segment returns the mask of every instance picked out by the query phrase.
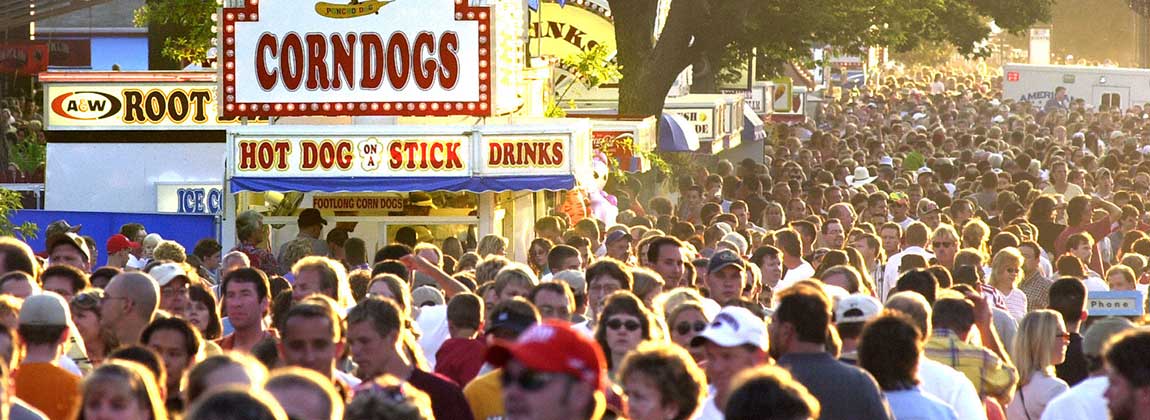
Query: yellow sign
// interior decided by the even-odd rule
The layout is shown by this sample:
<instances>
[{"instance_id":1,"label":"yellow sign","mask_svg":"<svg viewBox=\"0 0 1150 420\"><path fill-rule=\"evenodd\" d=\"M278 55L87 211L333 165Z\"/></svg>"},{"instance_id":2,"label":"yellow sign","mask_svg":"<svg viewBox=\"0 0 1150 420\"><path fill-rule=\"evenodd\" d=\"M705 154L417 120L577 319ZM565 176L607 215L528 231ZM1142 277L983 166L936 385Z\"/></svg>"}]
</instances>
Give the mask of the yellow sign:
<instances>
[{"instance_id":1,"label":"yellow sign","mask_svg":"<svg viewBox=\"0 0 1150 420\"><path fill-rule=\"evenodd\" d=\"M793 83L790 78L781 78L775 80L773 85L772 100L772 111L786 113L792 112L792 91Z\"/></svg>"},{"instance_id":2,"label":"yellow sign","mask_svg":"<svg viewBox=\"0 0 1150 420\"><path fill-rule=\"evenodd\" d=\"M395 0L366 0L362 2L351 0L350 4L337 4L325 2L318 2L315 6L315 11L322 16L337 19L358 17L378 13L379 9Z\"/></svg>"},{"instance_id":3,"label":"yellow sign","mask_svg":"<svg viewBox=\"0 0 1150 420\"><path fill-rule=\"evenodd\" d=\"M570 1L563 7L553 2L541 2L539 12L532 11L530 16L531 38L529 49L533 56L549 55L561 58L569 58L583 51L589 50L600 44L607 48L609 55L613 56L616 50L615 30L613 22L606 15L607 11L589 1L580 4Z\"/></svg>"}]
</instances>

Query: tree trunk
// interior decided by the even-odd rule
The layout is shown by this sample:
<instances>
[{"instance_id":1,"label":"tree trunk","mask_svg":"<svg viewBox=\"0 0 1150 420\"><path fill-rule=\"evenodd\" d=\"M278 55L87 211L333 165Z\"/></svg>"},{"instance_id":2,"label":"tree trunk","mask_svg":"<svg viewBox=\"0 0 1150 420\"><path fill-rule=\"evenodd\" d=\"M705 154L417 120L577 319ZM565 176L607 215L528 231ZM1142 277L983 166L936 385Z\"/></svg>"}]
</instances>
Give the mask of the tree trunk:
<instances>
[{"instance_id":1,"label":"tree trunk","mask_svg":"<svg viewBox=\"0 0 1150 420\"><path fill-rule=\"evenodd\" d=\"M719 93L718 78L720 70L721 72L719 54L712 49L707 49L700 55L700 59L694 64L692 78L691 93Z\"/></svg>"},{"instance_id":2,"label":"tree trunk","mask_svg":"<svg viewBox=\"0 0 1150 420\"><path fill-rule=\"evenodd\" d=\"M659 115L662 111L666 95L677 77L698 55L699 48L690 44L696 28L700 27L700 13L692 13L692 9L698 11L700 0L674 0L665 25L657 42L653 42L652 33L659 1L655 0L611 0L610 6L615 17L615 31L622 76L618 101L619 113L625 115Z\"/></svg>"}]
</instances>

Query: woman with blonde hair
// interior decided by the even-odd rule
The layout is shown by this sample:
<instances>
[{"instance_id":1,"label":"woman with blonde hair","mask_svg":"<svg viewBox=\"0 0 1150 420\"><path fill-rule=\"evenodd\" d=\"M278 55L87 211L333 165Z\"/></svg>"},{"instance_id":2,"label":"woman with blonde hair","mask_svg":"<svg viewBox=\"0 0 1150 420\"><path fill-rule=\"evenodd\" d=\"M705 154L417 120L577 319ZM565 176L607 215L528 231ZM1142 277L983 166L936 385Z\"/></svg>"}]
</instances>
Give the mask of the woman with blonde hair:
<instances>
[{"instance_id":1,"label":"woman with blonde hair","mask_svg":"<svg viewBox=\"0 0 1150 420\"><path fill-rule=\"evenodd\" d=\"M490 234L481 238L477 246L477 253L482 258L492 254L497 255L505 255L508 243L507 239L498 235Z\"/></svg>"},{"instance_id":2,"label":"woman with blonde hair","mask_svg":"<svg viewBox=\"0 0 1150 420\"><path fill-rule=\"evenodd\" d=\"M987 255L989 254L989 247L990 229L988 225L980 219L975 218L966 222L962 229L962 248L972 248L977 249Z\"/></svg>"},{"instance_id":3,"label":"woman with blonde hair","mask_svg":"<svg viewBox=\"0 0 1150 420\"><path fill-rule=\"evenodd\" d=\"M1040 419L1048 402L1068 389L1068 384L1056 376L1054 366L1063 362L1070 339L1070 334L1066 328L1061 315L1057 312L1043 309L1028 313L1020 322L1017 334L1012 343L1010 354L1016 366L1019 378L1015 397L1007 407L1007 420Z\"/></svg>"},{"instance_id":4,"label":"woman with blonde hair","mask_svg":"<svg viewBox=\"0 0 1150 420\"><path fill-rule=\"evenodd\" d=\"M151 372L141 364L123 360L111 360L96 368L82 383L82 402L75 418L79 420L97 419L102 420L166 420L168 416L156 380Z\"/></svg>"},{"instance_id":5,"label":"woman with blonde hair","mask_svg":"<svg viewBox=\"0 0 1150 420\"><path fill-rule=\"evenodd\" d=\"M1001 250L994 256L991 262L991 271L988 283L1000 292L1005 297L1007 310L1014 319L1021 319L1027 313L1027 298L1024 292L1017 287L1023 278L1022 273L1023 256L1017 247L1009 247Z\"/></svg>"}]
</instances>

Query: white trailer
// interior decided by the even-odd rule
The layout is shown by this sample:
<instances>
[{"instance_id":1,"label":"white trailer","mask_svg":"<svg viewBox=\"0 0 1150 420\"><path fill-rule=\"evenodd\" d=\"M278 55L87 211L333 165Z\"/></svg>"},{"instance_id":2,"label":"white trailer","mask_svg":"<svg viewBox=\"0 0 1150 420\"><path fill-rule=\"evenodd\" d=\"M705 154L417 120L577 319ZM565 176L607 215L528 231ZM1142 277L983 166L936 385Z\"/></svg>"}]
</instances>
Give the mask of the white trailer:
<instances>
[{"instance_id":1,"label":"white trailer","mask_svg":"<svg viewBox=\"0 0 1150 420\"><path fill-rule=\"evenodd\" d=\"M1103 105L1124 109L1136 104L1143 104L1150 101L1150 69L1056 65L1005 64L1003 68L1003 98L1029 102L1039 107L1044 106L1048 99L1052 98L1057 87L1065 87L1071 99L1083 99L1089 105L1096 109Z\"/></svg>"}]
</instances>

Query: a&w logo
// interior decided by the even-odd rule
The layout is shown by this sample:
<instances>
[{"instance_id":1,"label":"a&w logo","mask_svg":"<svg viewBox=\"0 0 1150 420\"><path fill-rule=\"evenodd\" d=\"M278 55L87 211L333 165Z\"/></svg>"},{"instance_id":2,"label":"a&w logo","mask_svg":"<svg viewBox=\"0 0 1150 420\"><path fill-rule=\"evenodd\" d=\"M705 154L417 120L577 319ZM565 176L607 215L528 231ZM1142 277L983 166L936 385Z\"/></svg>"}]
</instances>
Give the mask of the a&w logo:
<instances>
[{"instance_id":1,"label":"a&w logo","mask_svg":"<svg viewBox=\"0 0 1150 420\"><path fill-rule=\"evenodd\" d=\"M51 103L51 111L63 117L76 120L97 120L106 118L116 115L122 107L121 101L116 97L106 93L91 91L66 92L53 99Z\"/></svg>"}]
</instances>

